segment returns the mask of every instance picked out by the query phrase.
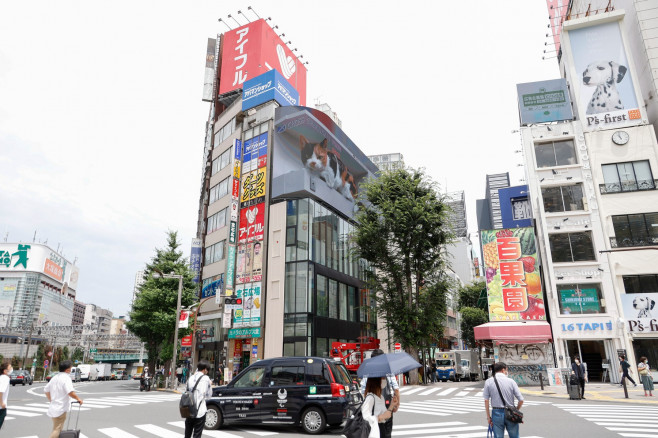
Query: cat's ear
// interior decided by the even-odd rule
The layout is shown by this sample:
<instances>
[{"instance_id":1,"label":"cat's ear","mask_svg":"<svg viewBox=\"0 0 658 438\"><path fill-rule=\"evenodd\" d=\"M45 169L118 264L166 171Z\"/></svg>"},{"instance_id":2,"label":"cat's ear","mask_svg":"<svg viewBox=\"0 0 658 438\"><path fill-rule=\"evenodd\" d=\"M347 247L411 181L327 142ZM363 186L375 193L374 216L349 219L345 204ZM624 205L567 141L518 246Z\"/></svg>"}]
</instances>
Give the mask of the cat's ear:
<instances>
[{"instance_id":1,"label":"cat's ear","mask_svg":"<svg viewBox=\"0 0 658 438\"><path fill-rule=\"evenodd\" d=\"M320 143L320 147L324 149L327 149L328 141L326 138Z\"/></svg>"},{"instance_id":2,"label":"cat's ear","mask_svg":"<svg viewBox=\"0 0 658 438\"><path fill-rule=\"evenodd\" d=\"M308 142L308 140L302 135L301 134L299 138L300 142L300 146L303 148Z\"/></svg>"}]
</instances>

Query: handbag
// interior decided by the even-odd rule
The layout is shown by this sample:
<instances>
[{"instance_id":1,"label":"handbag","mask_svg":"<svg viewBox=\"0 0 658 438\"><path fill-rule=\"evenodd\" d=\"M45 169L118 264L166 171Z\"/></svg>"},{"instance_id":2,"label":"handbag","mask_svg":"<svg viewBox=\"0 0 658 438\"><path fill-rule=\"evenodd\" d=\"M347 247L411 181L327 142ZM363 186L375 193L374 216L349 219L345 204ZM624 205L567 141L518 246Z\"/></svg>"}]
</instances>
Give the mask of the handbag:
<instances>
[{"instance_id":1,"label":"handbag","mask_svg":"<svg viewBox=\"0 0 658 438\"><path fill-rule=\"evenodd\" d=\"M523 413L515 407L513 405L509 405L503 396L496 378L494 374L494 381L502 401L505 405L505 419L513 423L523 423Z\"/></svg>"},{"instance_id":2,"label":"handbag","mask_svg":"<svg viewBox=\"0 0 658 438\"><path fill-rule=\"evenodd\" d=\"M489 424L487 432L487 438L495 438L494 430L493 429L493 425L491 424Z\"/></svg>"},{"instance_id":3,"label":"handbag","mask_svg":"<svg viewBox=\"0 0 658 438\"><path fill-rule=\"evenodd\" d=\"M356 409L355 413L347 419L343 430L343 434L348 438L368 438L371 428L369 422L364 419L361 411L361 407L365 401L365 399ZM373 403L373 416L374 414L374 401Z\"/></svg>"}]
</instances>

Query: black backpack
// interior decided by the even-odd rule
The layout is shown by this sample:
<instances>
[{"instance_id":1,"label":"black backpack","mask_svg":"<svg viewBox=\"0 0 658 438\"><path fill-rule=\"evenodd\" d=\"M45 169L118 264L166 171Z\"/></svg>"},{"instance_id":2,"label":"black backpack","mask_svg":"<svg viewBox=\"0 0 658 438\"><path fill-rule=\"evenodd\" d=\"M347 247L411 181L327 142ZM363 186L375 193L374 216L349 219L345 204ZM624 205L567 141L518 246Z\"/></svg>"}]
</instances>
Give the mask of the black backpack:
<instances>
[{"instance_id":1,"label":"black backpack","mask_svg":"<svg viewBox=\"0 0 658 438\"><path fill-rule=\"evenodd\" d=\"M366 438L369 436L371 428L370 423L364 419L361 410L362 402L356 409L353 415L348 418L343 429L342 434L349 438ZM374 402L373 404L373 416L374 414Z\"/></svg>"},{"instance_id":2,"label":"black backpack","mask_svg":"<svg viewBox=\"0 0 658 438\"><path fill-rule=\"evenodd\" d=\"M196 382L192 390L189 390L189 381L185 392L182 394L179 406L180 413L182 418L196 418L197 413L200 406L200 402L197 405L194 394L197 387L200 382L205 376L201 376Z\"/></svg>"}]
</instances>

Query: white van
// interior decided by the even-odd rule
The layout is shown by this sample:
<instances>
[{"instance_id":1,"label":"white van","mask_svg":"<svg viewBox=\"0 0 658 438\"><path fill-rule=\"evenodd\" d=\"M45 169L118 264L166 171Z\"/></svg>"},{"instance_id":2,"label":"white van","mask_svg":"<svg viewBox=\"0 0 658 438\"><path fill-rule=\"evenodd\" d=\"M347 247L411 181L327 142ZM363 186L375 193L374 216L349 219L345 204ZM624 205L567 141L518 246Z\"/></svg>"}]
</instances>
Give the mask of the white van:
<instances>
[{"instance_id":1,"label":"white van","mask_svg":"<svg viewBox=\"0 0 658 438\"><path fill-rule=\"evenodd\" d=\"M82 380L81 376L81 372L79 368L75 367L73 367L72 369L71 367L71 372L70 376L72 381L75 382L79 382Z\"/></svg>"},{"instance_id":2,"label":"white van","mask_svg":"<svg viewBox=\"0 0 658 438\"><path fill-rule=\"evenodd\" d=\"M96 379L92 379L90 374L91 374L92 365L88 364L80 364L76 367L80 370L81 376L81 380L84 381L90 380L94 380Z\"/></svg>"}]
</instances>

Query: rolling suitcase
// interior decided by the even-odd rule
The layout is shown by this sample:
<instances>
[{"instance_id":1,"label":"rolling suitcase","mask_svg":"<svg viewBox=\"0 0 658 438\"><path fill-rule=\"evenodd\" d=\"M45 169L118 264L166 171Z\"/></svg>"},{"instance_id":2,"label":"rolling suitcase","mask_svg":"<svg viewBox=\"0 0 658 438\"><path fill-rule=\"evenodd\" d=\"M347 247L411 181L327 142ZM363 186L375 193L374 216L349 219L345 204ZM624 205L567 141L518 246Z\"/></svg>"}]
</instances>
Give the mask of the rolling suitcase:
<instances>
[{"instance_id":1,"label":"rolling suitcase","mask_svg":"<svg viewBox=\"0 0 658 438\"><path fill-rule=\"evenodd\" d=\"M73 415L73 408L71 411L68 418L66 428L68 430L62 430L60 433L59 438L80 438L80 431L78 428L78 424L81 408L81 406L79 402L76 401L71 403L73 404L77 403L79 408L75 424L75 429L71 430L69 429L71 418Z\"/></svg>"},{"instance_id":2,"label":"rolling suitcase","mask_svg":"<svg viewBox=\"0 0 658 438\"><path fill-rule=\"evenodd\" d=\"M569 380L567 386L570 401L571 400L579 400L581 399L580 392L580 388L577 377L576 378L573 374Z\"/></svg>"}]
</instances>

